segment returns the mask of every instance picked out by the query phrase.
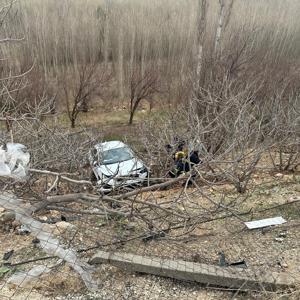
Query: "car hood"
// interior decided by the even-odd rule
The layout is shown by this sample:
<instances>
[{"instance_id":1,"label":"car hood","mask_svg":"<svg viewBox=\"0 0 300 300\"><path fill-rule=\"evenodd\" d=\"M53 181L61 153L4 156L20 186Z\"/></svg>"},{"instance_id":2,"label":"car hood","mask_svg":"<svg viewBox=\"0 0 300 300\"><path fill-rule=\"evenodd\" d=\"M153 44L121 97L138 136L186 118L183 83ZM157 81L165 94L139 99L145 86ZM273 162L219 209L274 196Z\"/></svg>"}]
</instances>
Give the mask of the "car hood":
<instances>
[{"instance_id":1,"label":"car hood","mask_svg":"<svg viewBox=\"0 0 300 300\"><path fill-rule=\"evenodd\" d=\"M137 172L135 171L144 167L143 163L139 160L135 158L133 158L133 159L122 162L116 163L115 164L103 165L96 166L94 170L99 175L97 176L102 177L102 174L108 177L113 176L126 176Z\"/></svg>"}]
</instances>

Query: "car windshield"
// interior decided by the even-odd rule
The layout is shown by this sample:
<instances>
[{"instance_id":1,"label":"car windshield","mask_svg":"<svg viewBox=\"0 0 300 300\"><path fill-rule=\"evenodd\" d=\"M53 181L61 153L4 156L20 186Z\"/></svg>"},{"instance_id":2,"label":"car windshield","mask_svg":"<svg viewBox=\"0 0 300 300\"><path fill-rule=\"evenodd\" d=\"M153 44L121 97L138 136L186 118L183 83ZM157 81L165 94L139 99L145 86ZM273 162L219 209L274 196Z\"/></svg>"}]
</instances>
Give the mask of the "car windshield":
<instances>
[{"instance_id":1,"label":"car windshield","mask_svg":"<svg viewBox=\"0 0 300 300\"><path fill-rule=\"evenodd\" d=\"M105 165L119 163L117 162L121 162L132 159L133 157L133 155L130 149L125 147L123 147L121 148L112 149L105 151L104 150L101 154L102 158L101 160L101 164Z\"/></svg>"}]
</instances>

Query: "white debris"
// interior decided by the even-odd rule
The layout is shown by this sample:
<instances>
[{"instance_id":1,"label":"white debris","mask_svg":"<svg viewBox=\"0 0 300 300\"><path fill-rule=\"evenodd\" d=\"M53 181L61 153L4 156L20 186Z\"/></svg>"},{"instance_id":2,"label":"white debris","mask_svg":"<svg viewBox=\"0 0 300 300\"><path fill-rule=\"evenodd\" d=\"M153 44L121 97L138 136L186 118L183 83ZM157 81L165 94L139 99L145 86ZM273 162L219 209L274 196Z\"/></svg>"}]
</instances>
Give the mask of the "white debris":
<instances>
[{"instance_id":1,"label":"white debris","mask_svg":"<svg viewBox=\"0 0 300 300\"><path fill-rule=\"evenodd\" d=\"M277 173L276 175L275 173L275 177L279 177L278 178L285 176L281 173Z\"/></svg>"},{"instance_id":2,"label":"white debris","mask_svg":"<svg viewBox=\"0 0 300 300\"><path fill-rule=\"evenodd\" d=\"M259 220L247 222L244 222L248 229L254 229L266 227L270 226L283 224L287 222L286 220L281 217L273 217L275 218L270 218Z\"/></svg>"},{"instance_id":3,"label":"white debris","mask_svg":"<svg viewBox=\"0 0 300 300\"><path fill-rule=\"evenodd\" d=\"M17 230L20 235L23 235L30 234L31 230L30 232L30 227L24 224L22 224L18 230Z\"/></svg>"},{"instance_id":4,"label":"white debris","mask_svg":"<svg viewBox=\"0 0 300 300\"><path fill-rule=\"evenodd\" d=\"M26 146L18 143L8 143L0 147L0 176L7 177L11 177L15 179L20 179L24 178L27 174L27 169L30 159L30 155L27 151Z\"/></svg>"}]
</instances>

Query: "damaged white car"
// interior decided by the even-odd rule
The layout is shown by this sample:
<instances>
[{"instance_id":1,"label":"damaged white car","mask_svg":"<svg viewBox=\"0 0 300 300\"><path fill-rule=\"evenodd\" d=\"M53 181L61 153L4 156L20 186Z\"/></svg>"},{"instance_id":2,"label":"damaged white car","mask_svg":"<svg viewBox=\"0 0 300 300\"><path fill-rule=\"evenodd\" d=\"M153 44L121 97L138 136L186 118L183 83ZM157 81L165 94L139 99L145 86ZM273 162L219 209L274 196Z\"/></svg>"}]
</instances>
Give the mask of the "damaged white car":
<instances>
[{"instance_id":1,"label":"damaged white car","mask_svg":"<svg viewBox=\"0 0 300 300\"><path fill-rule=\"evenodd\" d=\"M90 151L89 156L89 160L93 171L92 176L92 180L97 182L100 192L109 192L117 188L124 187L130 187L142 184L147 181L148 173L148 169L142 161L136 157L133 151L129 147L129 146L120 141L112 141L96 144Z\"/></svg>"}]
</instances>

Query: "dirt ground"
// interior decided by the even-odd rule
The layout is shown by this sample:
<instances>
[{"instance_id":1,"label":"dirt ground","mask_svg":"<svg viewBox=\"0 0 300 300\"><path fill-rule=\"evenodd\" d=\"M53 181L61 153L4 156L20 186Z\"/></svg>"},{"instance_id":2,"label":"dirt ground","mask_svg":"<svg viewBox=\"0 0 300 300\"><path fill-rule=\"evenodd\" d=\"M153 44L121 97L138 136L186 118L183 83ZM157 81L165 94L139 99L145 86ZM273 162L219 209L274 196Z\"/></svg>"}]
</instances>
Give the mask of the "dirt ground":
<instances>
[{"instance_id":1,"label":"dirt ground","mask_svg":"<svg viewBox=\"0 0 300 300\"><path fill-rule=\"evenodd\" d=\"M121 219L113 222L98 216L78 216L71 222L77 230L73 232L65 232L58 235L65 244L77 249L85 249L98 243L111 245L99 247L101 250L125 252L155 257L155 256L218 265L220 252L224 252L227 262L245 261L248 268L259 274L284 273L295 279L300 284L300 176L296 174L267 174L254 176L252 184L255 187L247 197L236 204L240 212L247 212L240 217L246 221L278 216L285 218L288 222L279 226L248 231L242 221L234 217L225 217L226 212L217 220L197 225L192 232L187 233L180 229L171 231L164 237L145 242L138 237L143 230L138 222L129 222ZM13 272L29 269L38 264L52 266L58 262L56 258L18 265L5 274L0 274L0 299L140 299L278 299L300 299L299 289L269 293L265 292L237 292L214 287L206 287L198 284L143 274L134 274L106 265L100 265L95 269L94 276L99 285L99 291L92 293L88 292L81 280L71 268L64 264L57 264L51 271L22 289L7 284L7 280ZM0 235L0 256L13 249L14 253L8 261L12 264L46 256L32 241L31 235L18 235L14 228L2 228ZM170 190L154 192L153 199L164 202L175 198L183 189L179 186ZM234 193L230 185L223 185L216 188L203 187L203 190L218 198L224 192L229 199ZM204 209L210 204L199 194L190 190L190 198L181 201L197 202ZM87 262L97 250L82 252L79 256ZM56 211L38 216L57 218L62 214ZM118 243L118 241L127 239L131 241ZM65 213L66 218L75 216ZM145 196L151 201L150 194Z\"/></svg>"}]
</instances>

